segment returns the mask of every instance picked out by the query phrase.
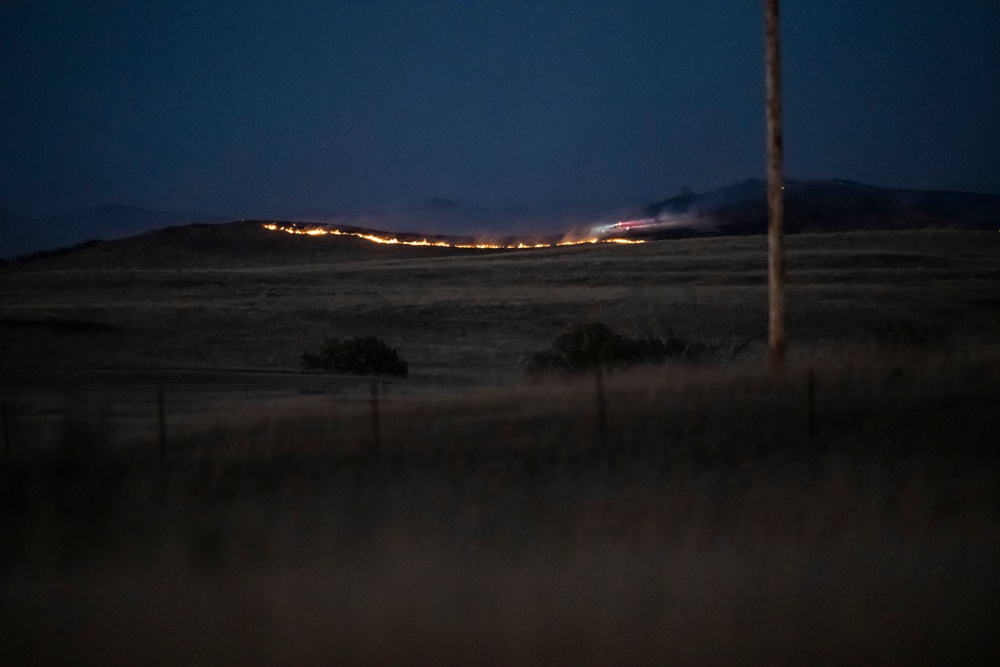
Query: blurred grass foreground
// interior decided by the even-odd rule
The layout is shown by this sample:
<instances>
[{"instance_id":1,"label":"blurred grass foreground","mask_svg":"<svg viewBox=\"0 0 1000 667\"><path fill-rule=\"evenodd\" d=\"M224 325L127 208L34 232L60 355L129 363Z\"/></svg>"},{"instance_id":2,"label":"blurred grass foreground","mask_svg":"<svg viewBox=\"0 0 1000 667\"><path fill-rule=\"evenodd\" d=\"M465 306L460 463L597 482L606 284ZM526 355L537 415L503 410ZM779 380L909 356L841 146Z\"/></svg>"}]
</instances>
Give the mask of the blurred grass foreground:
<instances>
[{"instance_id":1,"label":"blurred grass foreground","mask_svg":"<svg viewBox=\"0 0 1000 667\"><path fill-rule=\"evenodd\" d=\"M1000 355L983 348L969 354L907 358L829 356L795 360L779 379L754 366L671 366L544 380L452 393L361 392L356 400L320 394L218 406L211 414L171 419L166 433L138 429L80 398L68 399L43 425L9 397L4 404L4 459L0 471L0 664L820 664L929 664L996 663L1000 625L1000 382Z\"/></svg>"}]
</instances>

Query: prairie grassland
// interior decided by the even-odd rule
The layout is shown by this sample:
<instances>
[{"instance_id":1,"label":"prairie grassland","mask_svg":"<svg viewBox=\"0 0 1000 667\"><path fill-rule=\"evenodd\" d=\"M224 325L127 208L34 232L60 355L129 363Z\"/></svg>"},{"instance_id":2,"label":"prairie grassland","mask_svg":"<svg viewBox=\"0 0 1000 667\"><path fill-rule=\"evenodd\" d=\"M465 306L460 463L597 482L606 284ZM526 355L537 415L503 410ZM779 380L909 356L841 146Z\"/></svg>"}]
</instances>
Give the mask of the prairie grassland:
<instances>
[{"instance_id":1,"label":"prairie grassland","mask_svg":"<svg viewBox=\"0 0 1000 667\"><path fill-rule=\"evenodd\" d=\"M21 323L0 328L15 355L3 359L10 457L0 467L0 662L17 664L120 663L422 664L991 663L1000 655L1000 450L999 253L997 236L937 233L791 237L790 366L780 378L764 372L762 350L751 341L765 319L761 239L701 240L623 248L580 248L524 254L432 256L325 265L196 270L170 271L27 266L5 272L1 317ZM571 378L525 379L521 364L568 322L601 319L624 333L677 334L711 344L718 353L702 361ZM291 367L315 337L380 334L410 361L414 377L382 386L376 427L366 380L305 375L214 376L173 384L163 368ZM166 456L159 453L156 387L167 384ZM114 330L25 326L48 318L109 324Z\"/></svg>"},{"instance_id":2,"label":"prairie grassland","mask_svg":"<svg viewBox=\"0 0 1000 667\"><path fill-rule=\"evenodd\" d=\"M592 246L508 253L424 253L433 249L413 248L410 256L390 247L384 258L339 251L341 239L295 237L277 241L299 243L314 263L302 263L279 253L273 265L250 253L242 266L178 265L174 268L141 269L142 255L69 263L72 256L0 270L0 317L1 367L33 369L223 368L296 369L302 351L331 336L380 335L409 361L416 382L438 378L439 384L502 383L518 377L529 354L544 347L568 325L585 320L602 321L625 335L675 335L717 345L721 358L766 329L766 246L762 238L698 239L652 243L641 246ZM955 347L994 337L1000 326L997 303L1000 280L1000 234L910 232L891 234L804 235L789 237L789 339L808 348L820 342L919 343L941 338ZM82 333L41 326L14 326L9 323L53 321L90 323L94 328ZM332 242L328 262L320 264L311 245Z\"/></svg>"}]
</instances>

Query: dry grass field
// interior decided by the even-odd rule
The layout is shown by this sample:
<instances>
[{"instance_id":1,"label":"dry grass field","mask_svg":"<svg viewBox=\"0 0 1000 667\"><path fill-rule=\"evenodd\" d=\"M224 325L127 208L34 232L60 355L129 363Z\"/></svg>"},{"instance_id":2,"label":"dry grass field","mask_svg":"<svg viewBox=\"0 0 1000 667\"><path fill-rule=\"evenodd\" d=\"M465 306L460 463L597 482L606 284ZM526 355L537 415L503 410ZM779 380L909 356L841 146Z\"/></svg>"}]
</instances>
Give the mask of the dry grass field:
<instances>
[{"instance_id":1,"label":"dry grass field","mask_svg":"<svg viewBox=\"0 0 1000 667\"><path fill-rule=\"evenodd\" d=\"M765 239L723 238L509 252L479 252L376 246L357 239L274 235L246 224L165 231L52 259L0 267L0 340L5 446L0 486L0 664L232 663L299 664L817 664L994 664L1000 648L1000 235L946 231L792 236L789 240L789 366L781 377L765 372ZM573 377L527 377L524 364L567 326L597 320L628 336L679 336L708 351L664 365ZM410 378L380 381L375 415L367 378L301 373L298 357L325 337L379 335L410 362Z\"/></svg>"},{"instance_id":2,"label":"dry grass field","mask_svg":"<svg viewBox=\"0 0 1000 667\"><path fill-rule=\"evenodd\" d=\"M528 354L545 346L568 325L585 320L602 321L623 334L676 335L714 344L723 359L742 343L765 332L766 244L758 237L680 240L636 246L592 246L498 253L379 245L351 237L299 237L266 231L248 222L229 229L174 229L86 249L66 257L6 267L0 275L0 331L4 345L3 368L99 369L103 368L298 369L300 352L327 337L374 334L382 337L410 361L416 380L441 377L444 382L505 382L519 377ZM1000 235L983 233L914 232L796 236L789 238L789 336L794 346L809 349L823 344L944 342L954 347L996 338ZM70 321L68 330L45 322Z\"/></svg>"}]
</instances>

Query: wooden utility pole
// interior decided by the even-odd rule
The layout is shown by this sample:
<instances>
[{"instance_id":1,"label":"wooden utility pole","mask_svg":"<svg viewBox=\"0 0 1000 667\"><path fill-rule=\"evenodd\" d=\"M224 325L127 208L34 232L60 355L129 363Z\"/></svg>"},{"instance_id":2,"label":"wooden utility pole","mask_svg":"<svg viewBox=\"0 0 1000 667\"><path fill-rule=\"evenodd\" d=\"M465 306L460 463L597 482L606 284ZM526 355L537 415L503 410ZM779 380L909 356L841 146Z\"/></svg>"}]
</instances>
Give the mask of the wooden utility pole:
<instances>
[{"instance_id":1,"label":"wooden utility pole","mask_svg":"<svg viewBox=\"0 0 1000 667\"><path fill-rule=\"evenodd\" d=\"M769 356L772 371L779 372L783 369L786 349L785 324L785 259L783 225L783 143L781 90L779 0L765 0L766 77L768 153L767 178L768 219L768 256Z\"/></svg>"}]
</instances>

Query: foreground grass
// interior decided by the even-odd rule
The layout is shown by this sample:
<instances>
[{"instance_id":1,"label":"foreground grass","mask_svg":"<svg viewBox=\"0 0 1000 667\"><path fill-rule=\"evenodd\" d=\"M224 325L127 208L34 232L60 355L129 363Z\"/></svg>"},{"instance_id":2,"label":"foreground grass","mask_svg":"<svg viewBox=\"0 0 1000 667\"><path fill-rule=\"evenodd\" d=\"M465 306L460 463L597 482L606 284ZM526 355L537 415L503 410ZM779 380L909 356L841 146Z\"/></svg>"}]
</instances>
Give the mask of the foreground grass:
<instances>
[{"instance_id":1,"label":"foreground grass","mask_svg":"<svg viewBox=\"0 0 1000 667\"><path fill-rule=\"evenodd\" d=\"M775 379L750 366L646 369L606 376L602 403L594 376L456 393L381 396L377 449L369 402L321 395L246 404L194 415L173 426L164 462L153 443L111 438L97 416L76 416L76 428L19 451L2 469L0 661L20 664L173 662L500 664L824 663L863 662L932 664L996 660L1000 605L1000 465L996 436L1000 429L1000 354L982 347L962 355L835 353L794 360L785 376ZM816 378L811 422L806 369Z\"/></svg>"},{"instance_id":2,"label":"foreground grass","mask_svg":"<svg viewBox=\"0 0 1000 667\"><path fill-rule=\"evenodd\" d=\"M996 663L1000 608L1000 460L997 234L934 233L797 236L789 239L789 326L793 358L783 378L770 377L749 363L765 314L764 244L758 239L701 239L623 248L583 248L509 254L382 254L379 248L289 245L284 254L225 246L233 257L192 262L190 248L165 252L165 238L112 264L99 257L6 267L0 273L0 338L6 449L0 467L0 664L173 663L387 664L833 663ZM601 395L595 378L525 381L522 364L572 322L602 320L627 335L678 335L719 352L701 367L673 366L607 375ZM301 351L328 336L382 335L413 364L413 377L380 390L377 436L365 380L314 376L162 373L161 368L284 368L297 365ZM166 452L160 457L157 393L165 381ZM812 410L807 372L815 377Z\"/></svg>"}]
</instances>

